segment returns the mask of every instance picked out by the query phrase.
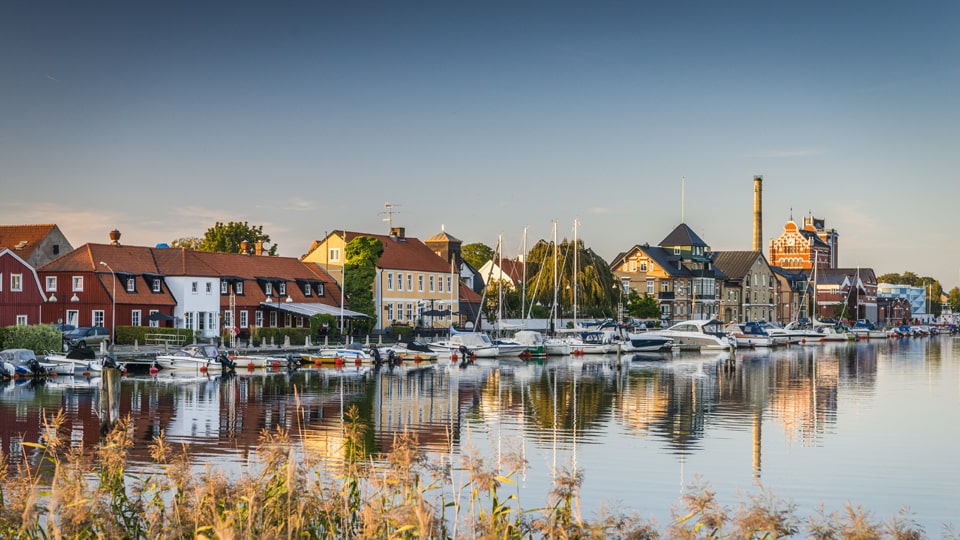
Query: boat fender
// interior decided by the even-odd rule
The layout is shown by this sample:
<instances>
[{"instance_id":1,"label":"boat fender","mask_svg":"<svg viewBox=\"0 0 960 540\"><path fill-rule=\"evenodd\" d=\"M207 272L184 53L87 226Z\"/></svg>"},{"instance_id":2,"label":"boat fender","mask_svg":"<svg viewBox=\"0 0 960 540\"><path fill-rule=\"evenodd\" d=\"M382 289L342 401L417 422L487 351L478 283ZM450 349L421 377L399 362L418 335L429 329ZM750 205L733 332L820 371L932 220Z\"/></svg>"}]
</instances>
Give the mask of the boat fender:
<instances>
[{"instance_id":1,"label":"boat fender","mask_svg":"<svg viewBox=\"0 0 960 540\"><path fill-rule=\"evenodd\" d=\"M255 365L252 361L250 362L249 362L247 366L248 370L252 371L255 370Z\"/></svg>"},{"instance_id":2,"label":"boat fender","mask_svg":"<svg viewBox=\"0 0 960 540\"><path fill-rule=\"evenodd\" d=\"M355 358L355 365L356 367L360 367L361 365L361 359L359 355L358 354Z\"/></svg>"}]
</instances>

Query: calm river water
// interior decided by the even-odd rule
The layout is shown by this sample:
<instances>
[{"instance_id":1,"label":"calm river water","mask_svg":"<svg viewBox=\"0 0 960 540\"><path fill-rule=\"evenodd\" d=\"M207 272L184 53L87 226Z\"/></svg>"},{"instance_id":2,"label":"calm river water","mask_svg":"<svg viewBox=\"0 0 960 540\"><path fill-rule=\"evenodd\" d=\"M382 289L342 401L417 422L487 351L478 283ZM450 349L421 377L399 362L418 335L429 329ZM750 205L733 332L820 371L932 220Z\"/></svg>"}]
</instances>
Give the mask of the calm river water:
<instances>
[{"instance_id":1,"label":"calm river water","mask_svg":"<svg viewBox=\"0 0 960 540\"><path fill-rule=\"evenodd\" d=\"M960 525L960 338L944 337L803 346L715 355L686 354L609 357L563 357L535 363L503 358L462 368L444 360L425 369L404 368L364 375L309 369L292 373L244 372L232 377L127 375L120 384L119 413L132 417L136 435L133 470L151 468L147 445L163 429L171 442L188 444L196 462L238 471L254 452L262 429L284 425L305 451L338 458L343 430L343 411L355 404L370 430L371 457L390 451L395 433L412 430L432 460L478 452L492 465L510 452L523 454L529 465L519 478L522 506L532 509L545 503L556 467L582 470L583 512L590 516L604 501L655 520L661 528L670 521L670 507L679 503L682 489L700 477L731 508L760 485L797 504L799 516L812 516L821 502L830 513L850 502L870 510L877 519L891 518L906 504L930 537L939 537L943 524ZM37 442L43 413L65 409L71 439L90 448L98 443L99 381L71 381L69 377L41 385L8 382L0 395L0 436L5 453L14 461L37 458L22 442Z\"/></svg>"}]
</instances>

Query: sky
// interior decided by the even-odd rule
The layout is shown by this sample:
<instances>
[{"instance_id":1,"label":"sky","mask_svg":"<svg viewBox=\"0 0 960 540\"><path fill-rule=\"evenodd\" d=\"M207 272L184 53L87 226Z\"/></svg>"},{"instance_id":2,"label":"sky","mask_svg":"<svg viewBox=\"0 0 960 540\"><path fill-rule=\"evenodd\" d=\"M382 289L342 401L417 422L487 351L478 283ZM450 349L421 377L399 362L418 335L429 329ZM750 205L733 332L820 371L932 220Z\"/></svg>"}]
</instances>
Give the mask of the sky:
<instances>
[{"instance_id":1,"label":"sky","mask_svg":"<svg viewBox=\"0 0 960 540\"><path fill-rule=\"evenodd\" d=\"M753 177L763 175L763 251L789 220L814 215L839 232L839 266L935 277L947 289L960 285L960 251L956 244L960 137L960 3L953 0L902 2L685 2L499 2L56 2L0 1L0 224L56 223L75 248L87 242L107 243L109 230L120 229L124 245L151 245L202 234L218 221L259 224L284 256L298 257L334 229L387 234L386 204L393 205L392 224L423 240L444 230L466 243L483 242L511 258L540 239L575 235L608 261L637 244L657 244L683 221L716 251L752 249Z\"/></svg>"}]
</instances>

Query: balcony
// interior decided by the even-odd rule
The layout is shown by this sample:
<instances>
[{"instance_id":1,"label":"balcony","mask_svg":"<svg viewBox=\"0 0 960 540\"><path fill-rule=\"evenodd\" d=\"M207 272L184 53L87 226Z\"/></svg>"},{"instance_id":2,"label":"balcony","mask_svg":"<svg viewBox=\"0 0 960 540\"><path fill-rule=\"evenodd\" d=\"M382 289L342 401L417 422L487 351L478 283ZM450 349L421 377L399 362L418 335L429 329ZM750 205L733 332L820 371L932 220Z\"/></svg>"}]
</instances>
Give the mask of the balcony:
<instances>
[{"instance_id":1,"label":"balcony","mask_svg":"<svg viewBox=\"0 0 960 540\"><path fill-rule=\"evenodd\" d=\"M660 300L674 300L675 298L675 293L671 291L667 292L665 291L657 294L657 299Z\"/></svg>"}]
</instances>

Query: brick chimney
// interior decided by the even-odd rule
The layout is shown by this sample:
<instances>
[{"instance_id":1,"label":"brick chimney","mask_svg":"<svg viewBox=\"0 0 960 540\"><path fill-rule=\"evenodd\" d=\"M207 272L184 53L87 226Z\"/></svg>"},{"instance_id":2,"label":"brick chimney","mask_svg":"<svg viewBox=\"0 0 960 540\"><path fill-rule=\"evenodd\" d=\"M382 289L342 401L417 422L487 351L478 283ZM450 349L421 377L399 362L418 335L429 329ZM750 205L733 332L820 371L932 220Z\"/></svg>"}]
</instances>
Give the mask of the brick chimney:
<instances>
[{"instance_id":1,"label":"brick chimney","mask_svg":"<svg viewBox=\"0 0 960 540\"><path fill-rule=\"evenodd\" d=\"M405 228L401 227L391 227L389 236L394 240L405 240Z\"/></svg>"},{"instance_id":2,"label":"brick chimney","mask_svg":"<svg viewBox=\"0 0 960 540\"><path fill-rule=\"evenodd\" d=\"M263 254L263 241L261 240L257 240L255 244L255 255L258 256L262 256Z\"/></svg>"},{"instance_id":3,"label":"brick chimney","mask_svg":"<svg viewBox=\"0 0 960 540\"><path fill-rule=\"evenodd\" d=\"M762 252L762 176L758 175L754 177L754 213L753 236L753 241L752 250L755 252Z\"/></svg>"}]
</instances>

